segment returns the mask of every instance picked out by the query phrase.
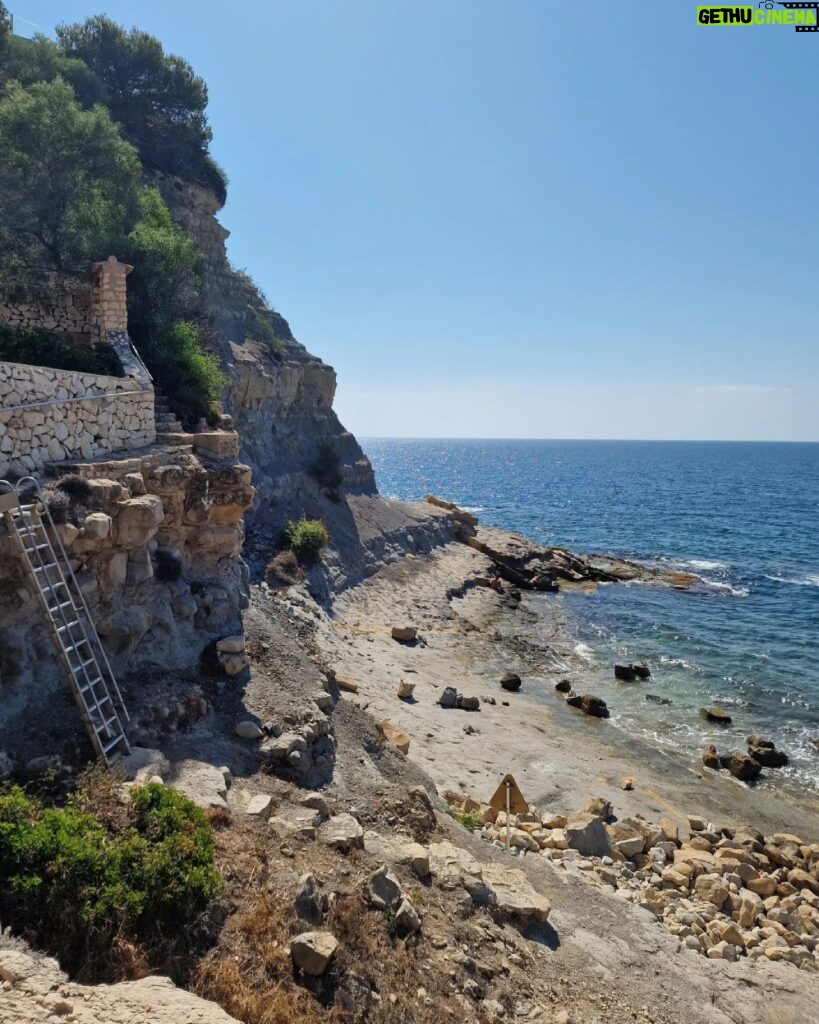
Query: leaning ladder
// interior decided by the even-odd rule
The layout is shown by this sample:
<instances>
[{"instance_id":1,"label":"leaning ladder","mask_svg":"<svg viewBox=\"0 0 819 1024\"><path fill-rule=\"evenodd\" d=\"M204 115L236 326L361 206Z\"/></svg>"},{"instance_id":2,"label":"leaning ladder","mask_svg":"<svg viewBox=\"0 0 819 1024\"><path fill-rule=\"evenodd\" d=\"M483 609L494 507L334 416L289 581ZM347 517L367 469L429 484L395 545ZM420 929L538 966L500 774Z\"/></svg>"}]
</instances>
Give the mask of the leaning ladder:
<instances>
[{"instance_id":1,"label":"leaning ladder","mask_svg":"<svg viewBox=\"0 0 819 1024\"><path fill-rule=\"evenodd\" d=\"M29 578L33 584L57 650L59 658L97 754L110 766L130 750L123 724L129 717L114 675L94 625L86 602L36 480L26 476L15 485L0 479L0 513L10 536L15 539Z\"/></svg>"}]
</instances>

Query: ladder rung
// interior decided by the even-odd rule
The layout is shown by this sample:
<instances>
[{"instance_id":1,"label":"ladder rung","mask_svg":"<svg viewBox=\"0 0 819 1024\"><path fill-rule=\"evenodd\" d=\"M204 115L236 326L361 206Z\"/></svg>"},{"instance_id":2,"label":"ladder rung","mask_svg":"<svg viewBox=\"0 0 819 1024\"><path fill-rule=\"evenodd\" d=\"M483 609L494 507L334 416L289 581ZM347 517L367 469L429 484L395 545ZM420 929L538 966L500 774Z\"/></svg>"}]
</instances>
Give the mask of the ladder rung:
<instances>
[{"instance_id":1,"label":"ladder rung","mask_svg":"<svg viewBox=\"0 0 819 1024\"><path fill-rule=\"evenodd\" d=\"M111 740L106 743L102 744L103 751L106 755L124 740L124 734L119 734L118 736Z\"/></svg>"},{"instance_id":2,"label":"ladder rung","mask_svg":"<svg viewBox=\"0 0 819 1024\"><path fill-rule=\"evenodd\" d=\"M76 650L84 644L88 644L90 646L88 638L84 637L77 640L73 645L68 647L64 649L64 653L67 655Z\"/></svg>"},{"instance_id":3,"label":"ladder rung","mask_svg":"<svg viewBox=\"0 0 819 1024\"><path fill-rule=\"evenodd\" d=\"M109 732L112 725L118 722L117 714L115 714L106 719L103 719L101 723L94 723L95 730L99 733L104 731Z\"/></svg>"},{"instance_id":4,"label":"ladder rung","mask_svg":"<svg viewBox=\"0 0 819 1024\"><path fill-rule=\"evenodd\" d=\"M76 673L82 671L90 665L95 664L95 660L93 657L83 661L82 661L76 666L72 665L72 670Z\"/></svg>"},{"instance_id":5,"label":"ladder rung","mask_svg":"<svg viewBox=\"0 0 819 1024\"><path fill-rule=\"evenodd\" d=\"M38 551L48 549L52 546L48 543L43 543L41 544L37 544L30 546L25 547L25 551L29 556L33 554Z\"/></svg>"},{"instance_id":6,"label":"ladder rung","mask_svg":"<svg viewBox=\"0 0 819 1024\"><path fill-rule=\"evenodd\" d=\"M66 586L66 583L61 580L54 583L50 583L45 585L40 588L42 593L47 593L50 591L56 590L57 588Z\"/></svg>"},{"instance_id":7,"label":"ladder rung","mask_svg":"<svg viewBox=\"0 0 819 1024\"><path fill-rule=\"evenodd\" d=\"M86 684L79 687L79 692L84 696L88 693L93 691L93 687L102 683L101 677L97 676ZM111 698L106 694L104 698L97 699L96 695L92 693L92 694L99 705L105 700Z\"/></svg>"},{"instance_id":8,"label":"ladder rung","mask_svg":"<svg viewBox=\"0 0 819 1024\"><path fill-rule=\"evenodd\" d=\"M47 608L52 615L61 611L65 608L69 607L73 607L73 602L69 601L60 603L55 606Z\"/></svg>"},{"instance_id":9,"label":"ladder rung","mask_svg":"<svg viewBox=\"0 0 819 1024\"><path fill-rule=\"evenodd\" d=\"M79 618L62 626L56 628L56 632L61 633L67 630L69 630L81 624Z\"/></svg>"},{"instance_id":10,"label":"ladder rung","mask_svg":"<svg viewBox=\"0 0 819 1024\"><path fill-rule=\"evenodd\" d=\"M34 568L33 571L36 574L44 571L48 571L52 569L57 567L57 562L52 562L42 566Z\"/></svg>"}]
</instances>

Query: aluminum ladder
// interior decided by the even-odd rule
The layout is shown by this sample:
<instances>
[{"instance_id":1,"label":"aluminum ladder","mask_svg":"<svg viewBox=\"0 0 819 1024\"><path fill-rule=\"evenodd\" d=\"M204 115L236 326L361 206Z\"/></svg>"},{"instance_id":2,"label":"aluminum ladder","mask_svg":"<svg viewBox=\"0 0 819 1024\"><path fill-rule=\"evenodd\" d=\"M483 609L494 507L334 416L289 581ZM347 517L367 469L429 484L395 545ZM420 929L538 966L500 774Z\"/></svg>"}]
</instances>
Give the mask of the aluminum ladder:
<instances>
[{"instance_id":1,"label":"aluminum ladder","mask_svg":"<svg viewBox=\"0 0 819 1024\"><path fill-rule=\"evenodd\" d=\"M15 540L29 579L33 584L58 653L59 658L97 754L110 766L131 751L123 723L130 720L114 675L96 630L87 605L37 481L26 476L15 484L0 479L0 514L10 536Z\"/></svg>"}]
</instances>

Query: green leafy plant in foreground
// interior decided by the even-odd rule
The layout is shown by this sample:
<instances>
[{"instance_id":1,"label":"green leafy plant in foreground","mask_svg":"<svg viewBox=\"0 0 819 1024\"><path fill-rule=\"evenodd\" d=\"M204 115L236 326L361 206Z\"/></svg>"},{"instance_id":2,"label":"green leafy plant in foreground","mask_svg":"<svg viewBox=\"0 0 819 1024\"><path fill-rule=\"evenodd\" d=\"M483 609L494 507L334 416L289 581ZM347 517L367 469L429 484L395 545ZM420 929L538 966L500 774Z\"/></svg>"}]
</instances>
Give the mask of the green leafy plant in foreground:
<instances>
[{"instance_id":1,"label":"green leafy plant in foreground","mask_svg":"<svg viewBox=\"0 0 819 1024\"><path fill-rule=\"evenodd\" d=\"M187 941L187 929L208 907L220 889L220 877L215 867L211 831L204 813L182 794L156 783L134 790L124 826L114 830L85 809L81 793L64 808L44 807L15 785L0 790L0 918L13 926L36 932L40 941L63 958L69 971L94 958L103 963L113 937L149 948Z\"/></svg>"}]
</instances>

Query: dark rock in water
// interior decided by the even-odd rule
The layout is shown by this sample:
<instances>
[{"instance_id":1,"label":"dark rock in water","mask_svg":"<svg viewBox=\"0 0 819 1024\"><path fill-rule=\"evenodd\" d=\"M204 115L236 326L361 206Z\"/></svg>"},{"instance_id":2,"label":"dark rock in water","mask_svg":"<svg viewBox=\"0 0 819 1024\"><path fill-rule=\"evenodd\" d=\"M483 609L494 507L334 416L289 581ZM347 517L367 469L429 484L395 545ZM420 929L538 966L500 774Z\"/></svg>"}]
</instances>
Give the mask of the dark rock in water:
<instances>
[{"instance_id":1,"label":"dark rock in water","mask_svg":"<svg viewBox=\"0 0 819 1024\"><path fill-rule=\"evenodd\" d=\"M476 711L480 710L480 699L476 696L466 696L458 694L457 699L457 707L463 710L472 711Z\"/></svg>"},{"instance_id":2,"label":"dark rock in water","mask_svg":"<svg viewBox=\"0 0 819 1024\"><path fill-rule=\"evenodd\" d=\"M763 748L774 749L775 745L773 741L757 735L749 735L746 739L747 747Z\"/></svg>"},{"instance_id":3,"label":"dark rock in water","mask_svg":"<svg viewBox=\"0 0 819 1024\"><path fill-rule=\"evenodd\" d=\"M718 771L722 766L721 761L715 746L711 745L703 751L702 760L705 766Z\"/></svg>"},{"instance_id":4,"label":"dark rock in water","mask_svg":"<svg viewBox=\"0 0 819 1024\"><path fill-rule=\"evenodd\" d=\"M758 737L749 737L748 753L755 760L764 767L769 768L780 768L788 765L789 761L788 755L785 752L776 750L774 745L770 740L770 746L752 745L749 741Z\"/></svg>"},{"instance_id":5,"label":"dark rock in water","mask_svg":"<svg viewBox=\"0 0 819 1024\"><path fill-rule=\"evenodd\" d=\"M700 716L708 721L722 725L729 725L732 721L731 715L719 708L714 707L702 708L699 711Z\"/></svg>"},{"instance_id":6,"label":"dark rock in water","mask_svg":"<svg viewBox=\"0 0 819 1024\"><path fill-rule=\"evenodd\" d=\"M453 708L457 705L458 695L456 689L453 687L446 687L443 692L438 702L442 708Z\"/></svg>"},{"instance_id":7,"label":"dark rock in water","mask_svg":"<svg viewBox=\"0 0 819 1024\"><path fill-rule=\"evenodd\" d=\"M651 674L650 670L647 665L634 663L630 666L637 678L644 680L650 678Z\"/></svg>"},{"instance_id":8,"label":"dark rock in water","mask_svg":"<svg viewBox=\"0 0 819 1024\"><path fill-rule=\"evenodd\" d=\"M653 694L646 694L645 697L646 701L660 705L666 706L671 705L672 701L668 698Z\"/></svg>"},{"instance_id":9,"label":"dark rock in water","mask_svg":"<svg viewBox=\"0 0 819 1024\"><path fill-rule=\"evenodd\" d=\"M810 741L813 746L818 750L819 750L819 737L815 738L814 738Z\"/></svg>"},{"instance_id":10,"label":"dark rock in water","mask_svg":"<svg viewBox=\"0 0 819 1024\"><path fill-rule=\"evenodd\" d=\"M632 665L616 664L614 666L614 674L616 679L623 681L634 681L636 678L636 673Z\"/></svg>"},{"instance_id":11,"label":"dark rock in water","mask_svg":"<svg viewBox=\"0 0 819 1024\"><path fill-rule=\"evenodd\" d=\"M566 698L566 703L573 707L579 708L585 714L593 717L604 718L608 718L610 713L606 703L603 699L592 695L578 695L571 692Z\"/></svg>"},{"instance_id":12,"label":"dark rock in water","mask_svg":"<svg viewBox=\"0 0 819 1024\"><path fill-rule=\"evenodd\" d=\"M503 675L500 681L500 684L503 689L512 692L517 692L521 687L521 677L515 673L508 672Z\"/></svg>"},{"instance_id":13,"label":"dark rock in water","mask_svg":"<svg viewBox=\"0 0 819 1024\"><path fill-rule=\"evenodd\" d=\"M572 687L570 680L566 679L561 679L555 686L555 690L560 693L568 693L571 691Z\"/></svg>"},{"instance_id":14,"label":"dark rock in water","mask_svg":"<svg viewBox=\"0 0 819 1024\"><path fill-rule=\"evenodd\" d=\"M726 768L737 778L743 781L751 781L757 778L761 771L761 764L749 755L742 753L732 753L720 759L722 766Z\"/></svg>"},{"instance_id":15,"label":"dark rock in water","mask_svg":"<svg viewBox=\"0 0 819 1024\"><path fill-rule=\"evenodd\" d=\"M608 718L610 713L606 703L602 698L590 695L584 695L581 699L581 708L585 714L595 717L604 718Z\"/></svg>"}]
</instances>

